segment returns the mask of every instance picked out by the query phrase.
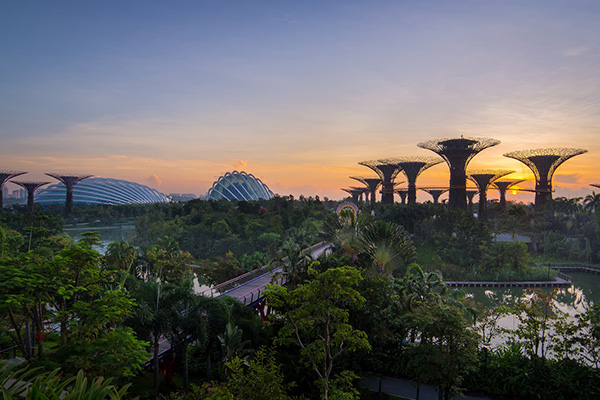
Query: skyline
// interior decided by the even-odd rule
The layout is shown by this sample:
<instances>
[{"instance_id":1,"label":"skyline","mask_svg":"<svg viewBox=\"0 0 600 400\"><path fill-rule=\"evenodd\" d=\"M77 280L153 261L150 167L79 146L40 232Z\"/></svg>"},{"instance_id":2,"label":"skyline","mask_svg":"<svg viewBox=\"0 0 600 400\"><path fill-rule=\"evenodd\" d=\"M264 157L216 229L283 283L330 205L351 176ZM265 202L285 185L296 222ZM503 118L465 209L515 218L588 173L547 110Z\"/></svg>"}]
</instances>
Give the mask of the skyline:
<instances>
[{"instance_id":1,"label":"skyline","mask_svg":"<svg viewBox=\"0 0 600 400\"><path fill-rule=\"evenodd\" d=\"M30 171L26 179L41 179L47 171L73 171L143 183L164 192L204 194L221 174L237 169L256 175L276 193L341 199L347 194L339 189L355 184L348 176L372 174L358 161L410 155L435 155L416 146L418 142L445 137L470 136L498 138L502 143L475 156L467 170L487 168L516 170L506 178L527 178L532 189L532 175L525 165L501 155L510 151L551 147L582 147L590 152L567 161L554 175L555 196L581 196L592 192L591 183L600 183L598 129L600 125L600 25L600 4L594 1L508 1L501 4L472 1L451 2L381 1L284 2L280 1L184 2L164 3L148 1L85 3L68 1L49 4L7 3L0 18L0 77L0 152L2 169ZM445 163L428 169L417 181L417 186L447 186L449 173ZM530 203L533 193L517 197ZM420 193L419 202L431 196Z\"/></svg>"}]
</instances>

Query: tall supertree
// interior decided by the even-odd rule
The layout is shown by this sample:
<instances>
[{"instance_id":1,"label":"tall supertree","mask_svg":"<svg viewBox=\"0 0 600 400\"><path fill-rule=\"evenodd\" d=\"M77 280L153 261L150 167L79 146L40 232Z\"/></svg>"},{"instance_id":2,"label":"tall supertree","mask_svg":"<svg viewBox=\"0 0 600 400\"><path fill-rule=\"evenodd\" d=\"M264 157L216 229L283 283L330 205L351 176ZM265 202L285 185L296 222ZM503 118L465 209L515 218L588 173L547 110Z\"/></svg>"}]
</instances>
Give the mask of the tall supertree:
<instances>
[{"instance_id":1,"label":"tall supertree","mask_svg":"<svg viewBox=\"0 0 600 400\"><path fill-rule=\"evenodd\" d=\"M488 169L484 170L479 170L468 172L468 178L476 184L479 190L479 207L478 216L481 221L488 221L487 206L487 190L490 184L502 177L514 172L511 170L499 170Z\"/></svg>"},{"instance_id":2,"label":"tall supertree","mask_svg":"<svg viewBox=\"0 0 600 400\"><path fill-rule=\"evenodd\" d=\"M428 193L432 196L434 205L439 203L439 199L441 195L449 190L445 188L441 189L431 188L419 188L422 190Z\"/></svg>"},{"instance_id":3,"label":"tall supertree","mask_svg":"<svg viewBox=\"0 0 600 400\"><path fill-rule=\"evenodd\" d=\"M352 188L344 188L340 189L348 193L352 196L352 200L355 204L359 202L360 195L361 197L364 192L364 188L354 188L350 187Z\"/></svg>"},{"instance_id":4,"label":"tall supertree","mask_svg":"<svg viewBox=\"0 0 600 400\"><path fill-rule=\"evenodd\" d=\"M475 195L479 192L478 190L468 189L466 191L467 202L468 204L468 211L471 213L473 213L473 199Z\"/></svg>"},{"instance_id":5,"label":"tall supertree","mask_svg":"<svg viewBox=\"0 0 600 400\"><path fill-rule=\"evenodd\" d=\"M364 184L369 190L370 194L370 198L369 202L372 206L375 203L376 199L376 192L381 183L381 179L376 177L353 177L351 176L350 178L358 181Z\"/></svg>"},{"instance_id":6,"label":"tall supertree","mask_svg":"<svg viewBox=\"0 0 600 400\"><path fill-rule=\"evenodd\" d=\"M444 139L436 139L419 143L419 147L433 151L442 157L448 165L450 170L449 197L449 208L467 210L466 193L466 169L468 164L474 156L483 150L501 143L499 140L490 138L460 137L460 138Z\"/></svg>"},{"instance_id":7,"label":"tall supertree","mask_svg":"<svg viewBox=\"0 0 600 400\"><path fill-rule=\"evenodd\" d=\"M399 166L402 171L405 175L408 181L408 204L412 204L416 203L416 181L419 175L424 171L429 168L442 162L443 160L439 158L419 156L408 156L385 160L391 163L394 163Z\"/></svg>"},{"instance_id":8,"label":"tall supertree","mask_svg":"<svg viewBox=\"0 0 600 400\"><path fill-rule=\"evenodd\" d=\"M94 175L76 174L47 173L45 174L58 180L64 184L66 188L65 216L68 218L72 216L73 204L73 186L82 180L93 176Z\"/></svg>"},{"instance_id":9,"label":"tall supertree","mask_svg":"<svg viewBox=\"0 0 600 400\"><path fill-rule=\"evenodd\" d=\"M18 171L0 170L0 213L3 213L4 209L3 208L3 190L5 183L9 180L21 175L26 174L26 172L22 171Z\"/></svg>"},{"instance_id":10,"label":"tall supertree","mask_svg":"<svg viewBox=\"0 0 600 400\"><path fill-rule=\"evenodd\" d=\"M522 179L519 180L499 180L494 182L493 184L498 190L500 195L500 199L499 203L501 211L505 211L506 207L506 194L507 190L513 186L525 181Z\"/></svg>"},{"instance_id":11,"label":"tall supertree","mask_svg":"<svg viewBox=\"0 0 600 400\"><path fill-rule=\"evenodd\" d=\"M536 180L535 195L535 208L539 209L545 205L549 199L552 199L552 178L557 168L565 161L573 157L588 152L584 149L574 148L546 148L544 149L537 149L517 151L504 154L504 156L515 159L522 162L530 168L534 174Z\"/></svg>"},{"instance_id":12,"label":"tall supertree","mask_svg":"<svg viewBox=\"0 0 600 400\"><path fill-rule=\"evenodd\" d=\"M398 189L397 188L396 193L400 196L402 204L406 204L407 197L408 193L408 190L404 189Z\"/></svg>"},{"instance_id":13,"label":"tall supertree","mask_svg":"<svg viewBox=\"0 0 600 400\"><path fill-rule=\"evenodd\" d=\"M51 182L29 181L10 181L22 187L27 190L28 195L27 200L27 213L33 213L34 209L34 197L36 190L42 186L46 185Z\"/></svg>"},{"instance_id":14,"label":"tall supertree","mask_svg":"<svg viewBox=\"0 0 600 400\"><path fill-rule=\"evenodd\" d=\"M397 164L392 161L389 161L385 159L377 160L362 161L358 163L371 169L376 172L381 179L382 183L382 192L381 202L384 204L393 204L394 200L394 187L395 185L394 180L401 169Z\"/></svg>"}]
</instances>

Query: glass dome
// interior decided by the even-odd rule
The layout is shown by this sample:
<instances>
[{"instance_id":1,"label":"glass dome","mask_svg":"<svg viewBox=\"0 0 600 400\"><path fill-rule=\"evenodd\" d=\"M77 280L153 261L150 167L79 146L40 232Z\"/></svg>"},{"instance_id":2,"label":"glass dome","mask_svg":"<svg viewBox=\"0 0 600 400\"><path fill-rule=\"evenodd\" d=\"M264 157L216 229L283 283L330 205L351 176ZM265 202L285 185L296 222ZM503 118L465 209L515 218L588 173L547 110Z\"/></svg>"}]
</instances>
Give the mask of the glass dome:
<instances>
[{"instance_id":1,"label":"glass dome","mask_svg":"<svg viewBox=\"0 0 600 400\"><path fill-rule=\"evenodd\" d=\"M218 200L225 199L231 201L269 199L273 197L273 192L259 179L243 171L233 171L225 174L213 183L206 196L206 200Z\"/></svg>"},{"instance_id":2,"label":"glass dome","mask_svg":"<svg viewBox=\"0 0 600 400\"><path fill-rule=\"evenodd\" d=\"M122 180L108 178L92 177L81 181L73 187L73 203L76 205L103 205L136 204L167 203L171 201L168 196L150 187L133 182ZM66 195L66 189L63 183L57 183L40 190L37 194L35 199L37 203L45 205L61 205L65 203Z\"/></svg>"}]
</instances>

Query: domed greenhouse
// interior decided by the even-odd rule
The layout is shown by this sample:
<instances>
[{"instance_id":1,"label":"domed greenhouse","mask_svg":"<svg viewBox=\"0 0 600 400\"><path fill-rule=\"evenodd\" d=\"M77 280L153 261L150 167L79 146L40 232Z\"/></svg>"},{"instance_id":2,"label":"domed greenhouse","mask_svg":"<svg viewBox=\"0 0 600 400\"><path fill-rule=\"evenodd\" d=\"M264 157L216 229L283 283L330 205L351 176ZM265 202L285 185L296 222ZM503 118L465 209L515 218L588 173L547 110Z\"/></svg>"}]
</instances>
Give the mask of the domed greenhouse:
<instances>
[{"instance_id":1,"label":"domed greenhouse","mask_svg":"<svg viewBox=\"0 0 600 400\"><path fill-rule=\"evenodd\" d=\"M76 205L104 205L137 204L166 203L170 202L170 198L166 195L150 187L133 182L122 180L107 178L93 177L80 181L73 189L73 203ZM36 197L36 202L45 205L61 205L65 203L66 189L63 183L58 183L47 187L39 191Z\"/></svg>"},{"instance_id":2,"label":"domed greenhouse","mask_svg":"<svg viewBox=\"0 0 600 400\"><path fill-rule=\"evenodd\" d=\"M231 201L269 199L273 197L273 192L259 179L243 171L233 171L225 174L213 183L206 196L206 200L218 200L225 199Z\"/></svg>"}]
</instances>

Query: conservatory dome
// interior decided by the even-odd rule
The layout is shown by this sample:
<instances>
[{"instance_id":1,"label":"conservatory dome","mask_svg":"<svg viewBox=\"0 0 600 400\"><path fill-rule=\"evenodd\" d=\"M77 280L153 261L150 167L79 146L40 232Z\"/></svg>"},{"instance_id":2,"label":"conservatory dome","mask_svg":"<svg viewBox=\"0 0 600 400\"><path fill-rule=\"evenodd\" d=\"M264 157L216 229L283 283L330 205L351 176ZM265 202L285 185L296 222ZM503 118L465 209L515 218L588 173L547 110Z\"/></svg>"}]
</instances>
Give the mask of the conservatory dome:
<instances>
[{"instance_id":1,"label":"conservatory dome","mask_svg":"<svg viewBox=\"0 0 600 400\"><path fill-rule=\"evenodd\" d=\"M144 185L128 181L116 179L95 177L91 177L81 181L73 187L73 204L78 205L104 205L137 204L166 203L170 202L170 198L166 195L154 189ZM36 202L45 205L64 205L66 197L66 189L63 183L57 183L40 190L36 196Z\"/></svg>"},{"instance_id":2,"label":"conservatory dome","mask_svg":"<svg viewBox=\"0 0 600 400\"><path fill-rule=\"evenodd\" d=\"M269 199L273 197L273 192L259 179L243 171L233 171L225 174L213 183L206 196L206 200L218 200L225 199L231 201Z\"/></svg>"}]
</instances>

